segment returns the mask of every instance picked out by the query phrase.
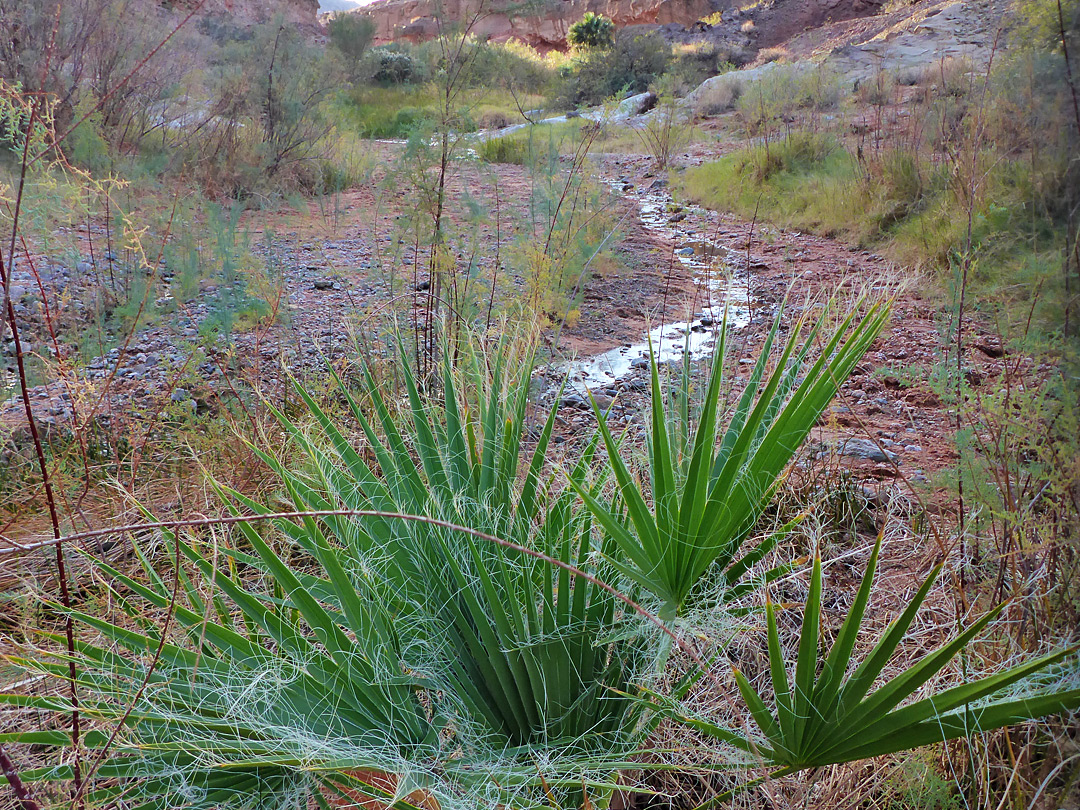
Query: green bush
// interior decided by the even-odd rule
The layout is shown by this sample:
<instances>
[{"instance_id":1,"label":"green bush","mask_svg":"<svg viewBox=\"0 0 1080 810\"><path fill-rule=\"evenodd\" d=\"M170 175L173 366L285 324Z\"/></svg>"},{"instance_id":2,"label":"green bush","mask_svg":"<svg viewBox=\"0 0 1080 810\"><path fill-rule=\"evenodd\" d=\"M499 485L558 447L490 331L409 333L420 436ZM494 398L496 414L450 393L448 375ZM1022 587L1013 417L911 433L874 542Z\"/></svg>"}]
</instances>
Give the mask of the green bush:
<instances>
[{"instance_id":1,"label":"green bush","mask_svg":"<svg viewBox=\"0 0 1080 810\"><path fill-rule=\"evenodd\" d=\"M424 86L418 87L405 85L382 87L357 87L347 95L341 110L342 125L353 129L361 138L406 138L410 131L430 117L435 109L436 100L429 87Z\"/></svg>"},{"instance_id":2,"label":"green bush","mask_svg":"<svg viewBox=\"0 0 1080 810\"><path fill-rule=\"evenodd\" d=\"M63 147L67 158L73 164L92 171L99 171L107 167L111 161L111 151L107 142L103 135L103 113L95 109L96 103L92 95L88 94L77 105L74 112L75 121L85 118L66 138Z\"/></svg>"},{"instance_id":3,"label":"green bush","mask_svg":"<svg viewBox=\"0 0 1080 810\"><path fill-rule=\"evenodd\" d=\"M345 64L346 71L352 80L356 80L362 72L364 56L371 44L375 34L375 24L372 19L362 14L340 12L330 16L327 22L327 32L330 44L339 54Z\"/></svg>"},{"instance_id":4,"label":"green bush","mask_svg":"<svg viewBox=\"0 0 1080 810\"><path fill-rule=\"evenodd\" d=\"M418 84L428 80L429 73L425 64L415 56L404 51L388 47L381 47L370 50L366 59L367 64L366 69L372 81L382 85L399 85Z\"/></svg>"},{"instance_id":5,"label":"green bush","mask_svg":"<svg viewBox=\"0 0 1080 810\"><path fill-rule=\"evenodd\" d=\"M643 92L665 72L671 56L671 47L658 32L650 31L646 33L620 32L612 50L587 49L561 71L563 82L557 95L557 104L565 108L572 108L582 104L591 105L599 104L617 94Z\"/></svg>"},{"instance_id":6,"label":"green bush","mask_svg":"<svg viewBox=\"0 0 1080 810\"><path fill-rule=\"evenodd\" d=\"M732 70L741 63L740 56L735 50L723 47L715 43L699 43L691 45L677 46L673 49L673 53L665 74L673 84L673 88L677 94L682 95L698 87L706 79Z\"/></svg>"},{"instance_id":7,"label":"green bush","mask_svg":"<svg viewBox=\"0 0 1080 810\"><path fill-rule=\"evenodd\" d=\"M1059 676L1076 652L1067 648L987 675L969 671L952 688L939 680L959 653L1000 613L1001 607L971 617L960 632L929 653L896 656L942 568L938 565L871 647L862 638L882 542L875 544L863 578L847 608L836 634L824 632L822 560L814 557L794 653L781 647L776 605L762 592L764 629L758 632L768 675L753 683L737 668L729 687L723 641L707 662L692 647L707 639L689 627L683 609L708 570L724 584L698 596L706 609L746 626L746 609L731 603L791 571L793 563L757 570L790 527L760 539L751 533L789 460L885 323L889 309L879 303L829 329L831 313L796 322L781 346L778 319L737 403L721 398L722 343L699 401L686 363L669 407L654 363L648 461L635 476L597 406L595 411L609 463L603 471L594 465L595 443L558 475L547 466L557 411L533 426L529 397L534 356L503 347L486 356L464 343L456 367L445 357L436 371L442 392L423 389L407 358L399 358L400 398L364 364L355 387L334 377L344 415L333 415L300 383L293 385L305 417L273 411L297 464L252 445L279 486L265 503L211 481L231 516L212 539L162 526L162 548L173 567L160 570L145 542L133 538L136 574L87 555L109 597L110 614L48 605L81 628L75 653L81 709L102 724L82 736L82 749L99 770L88 777L86 803L178 808L329 807L343 803L512 808L607 806L626 769L671 768L671 735L712 740L741 754L722 763L745 790L764 766L769 778L895 752L1078 707L1080 693ZM0 702L51 724L3 734L4 745L35 745L57 759L20 775L33 786L72 780L68 731L56 724L72 707L52 689L29 695L0 693ZM68 656L37 649L7 659L19 676L65 683ZM689 690L707 676L716 690L706 715L682 705ZM661 748L649 736L664 718L672 721ZM673 643L690 653L674 665Z\"/></svg>"}]
</instances>

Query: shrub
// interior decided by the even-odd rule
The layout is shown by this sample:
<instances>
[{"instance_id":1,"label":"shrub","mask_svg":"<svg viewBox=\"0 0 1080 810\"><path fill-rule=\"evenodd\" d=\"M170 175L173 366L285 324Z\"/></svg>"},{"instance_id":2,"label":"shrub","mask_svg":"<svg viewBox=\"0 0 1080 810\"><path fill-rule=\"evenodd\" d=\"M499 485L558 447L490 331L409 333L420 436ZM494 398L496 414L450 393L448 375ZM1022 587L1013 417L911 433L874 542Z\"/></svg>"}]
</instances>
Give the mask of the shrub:
<instances>
[{"instance_id":1,"label":"shrub","mask_svg":"<svg viewBox=\"0 0 1080 810\"><path fill-rule=\"evenodd\" d=\"M715 115L732 110L741 96L744 88L743 81L738 74L733 73L715 78L702 85L693 97L694 110L695 114L705 116Z\"/></svg>"},{"instance_id":2,"label":"shrub","mask_svg":"<svg viewBox=\"0 0 1080 810\"><path fill-rule=\"evenodd\" d=\"M673 90L676 81L669 75L665 75L657 84L654 90L657 96L656 105L641 127L634 130L648 153L653 158L656 171L661 171L667 167L671 158L689 139L690 129L684 109L677 103Z\"/></svg>"},{"instance_id":3,"label":"shrub","mask_svg":"<svg viewBox=\"0 0 1080 810\"><path fill-rule=\"evenodd\" d=\"M493 43L489 41L473 41L469 49L469 68L463 82L468 86L488 90L498 88L510 89L517 94L542 94L547 92L556 75L556 65L566 57L556 53L543 57L527 44L514 40L506 43Z\"/></svg>"},{"instance_id":4,"label":"shrub","mask_svg":"<svg viewBox=\"0 0 1080 810\"><path fill-rule=\"evenodd\" d=\"M898 82L897 78L882 70L878 70L869 78L858 82L855 91L855 97L859 102L875 106L883 106L889 103L893 98Z\"/></svg>"},{"instance_id":5,"label":"shrub","mask_svg":"<svg viewBox=\"0 0 1080 810\"><path fill-rule=\"evenodd\" d=\"M669 765L670 747L650 744L650 735L665 717L687 738L710 738L746 756L728 757L722 767L772 777L887 754L1077 708L1080 694L1066 676L1076 651L1068 648L984 676L965 666L963 682L949 688L946 668L1002 610L984 612L930 653L896 656L944 564L934 570L872 646L861 638L876 579L880 538L836 634L822 631L822 618L847 600L824 600L822 560L814 557L794 653L782 648L775 604L762 593L766 676L753 683L737 667L732 688L717 673L730 670L723 641L704 659L689 646L707 640L688 621L685 609L693 597L732 623L747 624L745 608L731 603L792 571L792 563L756 570L790 527L759 539L751 532L790 459L886 321L888 308L879 303L829 329L830 313L794 323L782 347L778 319L738 401L721 405L722 338L699 403L686 363L670 409L654 362L647 467L634 476L598 407L594 409L616 491L605 494L606 472L593 479L593 450L557 477L546 467L557 411L533 427L529 398L533 355L501 349L486 357L464 343L458 368L444 354L435 395L401 357L402 403L392 399L369 365L360 366L359 391L335 377L334 393L348 417L332 415L299 382L293 386L307 424L275 410L280 434L300 459L294 467L253 445L279 486L265 504L211 481L232 516L212 542L168 524L159 527L172 568L160 570L144 541L132 539L137 575L86 555L107 590L109 614L48 605L81 627L75 654L81 709L100 723L80 740L97 773L86 776L90 803L182 808L381 806L608 807L622 769ZM71 735L57 724L71 704L52 691L0 695L11 714L50 718L49 726L4 733L4 743L66 749ZM68 655L33 649L7 660L20 676L65 683ZM58 756L55 764L21 773L22 783L71 781L74 768ZM688 690L708 676L717 690L707 715L683 706ZM696 595L695 586L710 569L722 585ZM740 722L736 724L717 708L738 697ZM690 654L668 671L673 642Z\"/></svg>"},{"instance_id":6,"label":"shrub","mask_svg":"<svg viewBox=\"0 0 1080 810\"><path fill-rule=\"evenodd\" d=\"M569 28L567 36L567 43L574 48L606 49L612 47L615 41L614 32L614 24L610 18L589 11L585 13L582 19L572 24Z\"/></svg>"},{"instance_id":7,"label":"shrub","mask_svg":"<svg viewBox=\"0 0 1080 810\"><path fill-rule=\"evenodd\" d=\"M420 60L406 52L384 47L369 50L366 69L372 81L384 85L394 85L417 84L427 80L428 74L426 67Z\"/></svg>"},{"instance_id":8,"label":"shrub","mask_svg":"<svg viewBox=\"0 0 1080 810\"><path fill-rule=\"evenodd\" d=\"M776 65L763 67L758 77L748 85L735 103L748 130L753 133L768 132L793 120L795 113L800 110L818 112L834 108L840 98L840 80L838 75L825 66L807 68L796 65Z\"/></svg>"},{"instance_id":9,"label":"shrub","mask_svg":"<svg viewBox=\"0 0 1080 810\"><path fill-rule=\"evenodd\" d=\"M787 58L789 54L786 48L778 46L761 49L758 53L757 61L762 64L766 64L779 61Z\"/></svg>"},{"instance_id":10,"label":"shrub","mask_svg":"<svg viewBox=\"0 0 1080 810\"><path fill-rule=\"evenodd\" d=\"M326 26L330 44L339 54L344 62L347 73L354 82L359 77L363 68L362 60L372 42L375 32L375 24L372 19L362 14L339 12L330 16Z\"/></svg>"},{"instance_id":11,"label":"shrub","mask_svg":"<svg viewBox=\"0 0 1080 810\"><path fill-rule=\"evenodd\" d=\"M481 112L477 119L477 124L480 129L490 130L495 129L500 129L511 125L515 121L509 114L501 110L486 110Z\"/></svg>"},{"instance_id":12,"label":"shrub","mask_svg":"<svg viewBox=\"0 0 1080 810\"><path fill-rule=\"evenodd\" d=\"M96 104L93 96L88 94L75 107L74 116L75 120L85 119L69 134L64 143L65 154L69 161L76 165L92 171L99 171L109 165L111 156L108 143L103 136L104 123L102 111L95 109Z\"/></svg>"},{"instance_id":13,"label":"shrub","mask_svg":"<svg viewBox=\"0 0 1080 810\"><path fill-rule=\"evenodd\" d=\"M669 76L673 82L672 88L677 94L682 95L698 86L708 78L734 68L733 50L720 47L716 43L701 43L693 45L676 46L664 76Z\"/></svg>"},{"instance_id":14,"label":"shrub","mask_svg":"<svg viewBox=\"0 0 1080 810\"><path fill-rule=\"evenodd\" d=\"M562 72L564 81L559 93L558 105L571 108L583 104L596 105L617 94L643 92L666 70L671 54L670 46L658 32L637 33L622 31L616 39L614 47L610 50L589 49Z\"/></svg>"}]
</instances>

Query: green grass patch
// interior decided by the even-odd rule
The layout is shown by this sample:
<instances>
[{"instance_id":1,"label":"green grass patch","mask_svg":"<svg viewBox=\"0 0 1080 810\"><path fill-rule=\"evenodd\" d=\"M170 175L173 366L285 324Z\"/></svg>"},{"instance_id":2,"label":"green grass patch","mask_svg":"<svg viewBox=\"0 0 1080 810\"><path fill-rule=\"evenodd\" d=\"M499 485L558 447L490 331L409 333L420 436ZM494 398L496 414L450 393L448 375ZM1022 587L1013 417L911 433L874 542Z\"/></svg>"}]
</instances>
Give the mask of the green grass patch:
<instances>
[{"instance_id":1,"label":"green grass patch","mask_svg":"<svg viewBox=\"0 0 1080 810\"><path fill-rule=\"evenodd\" d=\"M420 86L374 87L360 87L352 91L341 106L341 112L347 123L363 138L379 139L407 137L412 130L435 112L437 101L434 86Z\"/></svg>"},{"instance_id":2,"label":"green grass patch","mask_svg":"<svg viewBox=\"0 0 1080 810\"><path fill-rule=\"evenodd\" d=\"M509 136L503 136L488 139L480 143L477 149L477 153L481 160L491 163L526 165L530 154L530 145L527 141Z\"/></svg>"},{"instance_id":3,"label":"green grass patch","mask_svg":"<svg viewBox=\"0 0 1080 810\"><path fill-rule=\"evenodd\" d=\"M1029 166L989 152L979 157L979 183L972 207L965 203L971 187L949 165L897 149L861 161L831 136L795 131L782 140L743 148L719 160L686 171L677 184L677 194L705 206L818 234L837 237L880 251L906 265L929 270L949 284L963 256L969 256L969 280L979 298L988 305L1002 305L1024 318L1034 305L1034 317L1049 326L1063 314L1060 259L1065 236L1064 225L1044 203L1049 195L1044 178Z\"/></svg>"}]
</instances>

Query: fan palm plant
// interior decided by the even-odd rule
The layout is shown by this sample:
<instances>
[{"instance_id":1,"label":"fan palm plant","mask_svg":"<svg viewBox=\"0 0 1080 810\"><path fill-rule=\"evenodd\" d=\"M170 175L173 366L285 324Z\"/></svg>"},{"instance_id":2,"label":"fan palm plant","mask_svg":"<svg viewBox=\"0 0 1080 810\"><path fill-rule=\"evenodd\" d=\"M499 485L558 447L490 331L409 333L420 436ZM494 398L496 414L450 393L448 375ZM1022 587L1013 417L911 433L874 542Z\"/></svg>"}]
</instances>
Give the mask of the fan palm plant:
<instances>
[{"instance_id":1,"label":"fan palm plant","mask_svg":"<svg viewBox=\"0 0 1080 810\"><path fill-rule=\"evenodd\" d=\"M508 373L506 352L491 360L476 354L463 386L448 362L443 369L441 398L425 400L407 363L402 363L405 403L389 399L370 369L363 369L359 395L336 376L336 394L346 403L363 442L361 448L307 390L296 388L316 426L309 431L277 414L303 463L288 468L270 453L254 448L279 477L293 519L236 523L240 535L232 546L209 549L170 536L169 545L192 573L177 568L175 591L146 556L139 580L100 562L128 619L117 623L77 611L75 618L116 646L85 643L79 647L80 688L89 696L83 711L122 728L100 773L119 781L86 797L96 801L133 791L138 806L218 807L247 797L259 786L275 797L334 794L378 796L386 792L361 776L375 771L395 774L403 792L439 781L450 790L517 798L611 790L609 775L624 763L643 730L637 704L625 695L640 652L634 632L619 632L623 604L603 586L571 576L567 566L604 576L615 548L596 533L576 496L545 468L555 414L543 424L530 454L523 447L531 357ZM269 515L276 509L219 485L219 493L236 515ZM143 617L148 605L171 612L186 638L174 641ZM63 659L20 658L25 668L64 678ZM13 704L63 712L62 700L5 696ZM451 528L456 525L532 550L532 557ZM585 489L591 449L568 472ZM69 768L27 773L29 780L70 779ZM138 661L161 647L152 671ZM107 741L89 736L91 750ZM539 556L564 562L552 567Z\"/></svg>"},{"instance_id":2,"label":"fan palm plant","mask_svg":"<svg viewBox=\"0 0 1080 810\"><path fill-rule=\"evenodd\" d=\"M744 552L743 543L770 501L781 474L843 382L883 328L890 310L879 301L856 323L854 309L830 335L826 335L827 309L812 324L800 319L795 325L770 375L765 375L781 322L779 314L724 431L720 431L719 412L727 338L726 319L717 344L701 410L692 438L689 409L690 368L684 363L681 391L673 419L665 410L665 399L655 357L652 362L652 398L648 472L651 492L642 492L595 402L597 420L618 487L619 503L605 503L578 485L579 494L619 548L623 559L615 564L620 573L660 600L659 616L670 620L683 611L694 586L713 565L721 567L732 589L776 541L775 535ZM810 362L810 349L821 340L817 359ZM621 520L624 508L630 521Z\"/></svg>"},{"instance_id":3,"label":"fan palm plant","mask_svg":"<svg viewBox=\"0 0 1080 810\"><path fill-rule=\"evenodd\" d=\"M823 596L821 560L815 557L792 675L780 640L774 603L766 603L767 641L772 710L742 672L734 670L738 690L760 735L755 739L702 717L680 712L672 701L655 694L649 695L654 707L701 733L746 752L773 769L770 779L811 768L859 760L989 731L1026 720L1080 709L1080 688L1076 676L1075 646L945 688L917 700L904 703L945 670L953 659L999 615L1002 605L985 613L946 643L885 679L883 674L911 626L941 570L940 564L926 579L905 608L861 661L853 661L853 653L873 588L881 540L877 540L858 592L826 658L819 658L821 608ZM1004 691L1021 681L1049 671L1050 677L1015 696ZM1070 670L1059 666L1071 660Z\"/></svg>"}]
</instances>

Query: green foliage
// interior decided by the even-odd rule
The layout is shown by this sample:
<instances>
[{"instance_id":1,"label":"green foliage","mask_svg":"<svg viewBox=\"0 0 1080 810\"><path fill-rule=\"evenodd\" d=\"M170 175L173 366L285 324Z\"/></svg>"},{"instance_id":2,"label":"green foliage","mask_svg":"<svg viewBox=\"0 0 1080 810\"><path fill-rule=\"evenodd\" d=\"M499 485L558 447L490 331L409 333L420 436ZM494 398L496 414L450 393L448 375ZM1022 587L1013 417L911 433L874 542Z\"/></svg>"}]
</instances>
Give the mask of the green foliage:
<instances>
[{"instance_id":1,"label":"green foliage","mask_svg":"<svg viewBox=\"0 0 1080 810\"><path fill-rule=\"evenodd\" d=\"M790 65L772 64L766 68L751 82L745 85L736 102L736 107L748 131L754 134L763 133L768 137L770 132L783 126L799 111L820 112L834 108L840 99L840 77L824 65L805 67L801 65Z\"/></svg>"},{"instance_id":2,"label":"green foliage","mask_svg":"<svg viewBox=\"0 0 1080 810\"><path fill-rule=\"evenodd\" d=\"M507 250L508 262L525 281L524 295L517 304L529 317L553 325L576 320L590 269L612 237L615 221L606 205L606 191L584 169L584 161L600 130L595 124L582 124L576 119L561 126L528 127L519 137L527 146L534 181L529 213L529 227ZM574 154L574 163L566 170L560 156L569 151Z\"/></svg>"},{"instance_id":3,"label":"green foliage","mask_svg":"<svg viewBox=\"0 0 1080 810\"><path fill-rule=\"evenodd\" d=\"M1016 28L1010 33L1010 46L1025 49L1050 50L1060 53L1064 45L1072 55L1080 51L1080 2L1073 0L1028 0L1028 2L1017 3L1014 10L1017 18ZM1063 30L1065 42L1061 42Z\"/></svg>"},{"instance_id":4,"label":"green foliage","mask_svg":"<svg viewBox=\"0 0 1080 810\"><path fill-rule=\"evenodd\" d=\"M518 96L529 94L540 95L548 92L557 76L557 66L567 58L556 52L543 57L528 45L515 41L500 43L481 40L470 42L470 62L467 80L468 87L511 90Z\"/></svg>"},{"instance_id":5,"label":"green foliage","mask_svg":"<svg viewBox=\"0 0 1080 810\"><path fill-rule=\"evenodd\" d=\"M612 49L588 49L577 55L573 61L562 69L563 83L558 93L557 101L562 106L597 105L618 94L643 92L664 73L670 60L671 48L659 33L652 31L643 34L623 31L618 36Z\"/></svg>"},{"instance_id":6,"label":"green foliage","mask_svg":"<svg viewBox=\"0 0 1080 810\"><path fill-rule=\"evenodd\" d=\"M193 137L183 141L183 149L173 162L191 167L209 195L243 199L257 193L271 195L292 187L315 188L318 184L318 159L325 157L331 125L323 113L322 104L340 84L334 61L305 41L297 29L272 21L255 28L251 38L225 47L210 77L212 118L197 127Z\"/></svg>"},{"instance_id":7,"label":"green foliage","mask_svg":"<svg viewBox=\"0 0 1080 810\"><path fill-rule=\"evenodd\" d=\"M436 101L433 91L426 87L358 87L349 93L348 104L343 110L343 116L346 120L345 126L355 127L360 136L366 138L405 138L415 128L433 115Z\"/></svg>"},{"instance_id":8,"label":"green foliage","mask_svg":"<svg viewBox=\"0 0 1080 810\"><path fill-rule=\"evenodd\" d=\"M368 65L367 69L372 81L382 85L405 85L422 83L429 78L429 72L426 65L418 58L406 51L393 47L372 48L367 57Z\"/></svg>"},{"instance_id":9,"label":"green foliage","mask_svg":"<svg viewBox=\"0 0 1080 810\"><path fill-rule=\"evenodd\" d=\"M109 145L103 136L104 122L103 112L96 109L96 102L91 95L86 95L75 108L74 114L75 120L86 119L69 134L64 143L66 158L75 165L95 172L104 169L111 161Z\"/></svg>"},{"instance_id":10,"label":"green foliage","mask_svg":"<svg viewBox=\"0 0 1080 810\"><path fill-rule=\"evenodd\" d=\"M932 761L922 753L915 753L902 760L896 770L896 775L889 780L892 786L891 793L896 798L887 805L890 809L901 810L959 810L963 805L963 799L958 793L954 781L942 774Z\"/></svg>"},{"instance_id":11,"label":"green foliage","mask_svg":"<svg viewBox=\"0 0 1080 810\"><path fill-rule=\"evenodd\" d=\"M685 112L677 102L675 95L676 78L666 73L656 84L654 89L657 99L652 114L642 127L634 130L648 154L653 158L657 172L665 169L674 153L684 146L690 137L690 126Z\"/></svg>"},{"instance_id":12,"label":"green foliage","mask_svg":"<svg viewBox=\"0 0 1080 810\"><path fill-rule=\"evenodd\" d=\"M198 327L204 338L221 338L228 342L234 329L248 327L270 314L270 303L251 292L251 281L258 273L257 265L251 253L247 235L240 232L239 219L244 207L236 202L228 210L211 204L206 206L202 221L196 227L194 211L188 227L179 228L177 237L165 247L164 256L166 264L172 271L171 295L175 300L186 303L194 298L206 284L214 291L206 297L207 314ZM203 237L203 228L209 234L209 240Z\"/></svg>"},{"instance_id":13,"label":"green foliage","mask_svg":"<svg viewBox=\"0 0 1080 810\"><path fill-rule=\"evenodd\" d=\"M746 589L741 576L777 542L775 536L745 552L741 546L771 500L777 479L846 378L883 327L889 310L878 303L855 327L851 315L830 335L826 334L824 313L802 336L803 322L794 328L769 377L764 376L780 323L774 325L725 431L721 432L718 422L727 332L722 330L697 428L691 425L686 400L690 383L688 367L683 369L682 402L670 417L665 411L663 391L655 361L652 366L652 415L649 446L650 494L639 490L637 480L621 457L620 449L597 408L601 433L630 523L623 526L619 506L603 504L583 490L581 496L630 562L619 566L620 572L661 601L660 615L670 620L682 612L695 585L714 564L724 569L728 587L737 593ZM824 344L819 357L811 363L807 350L819 339Z\"/></svg>"},{"instance_id":14,"label":"green foliage","mask_svg":"<svg viewBox=\"0 0 1080 810\"><path fill-rule=\"evenodd\" d=\"M21 160L29 142L29 155L33 157L41 153L49 142L54 119L53 117L54 105L50 102L41 105L35 117L33 110L34 105L29 95L25 93L20 82L10 83L0 77L0 148L7 149L16 160ZM32 130L30 124L33 117L34 123Z\"/></svg>"},{"instance_id":15,"label":"green foliage","mask_svg":"<svg viewBox=\"0 0 1080 810\"><path fill-rule=\"evenodd\" d=\"M719 373L692 418L688 391L676 392L674 419L655 401L650 449L651 512L598 412L622 506L604 503L605 475L592 475L595 440L565 472L547 464L557 412L530 428L529 387L534 359L506 344L487 356L467 343L443 354L438 383L424 391L407 361L396 366L401 392L362 364L357 388L335 376L333 396L348 416L336 416L302 385L294 385L307 421L276 411L278 428L297 458L288 465L266 448L252 447L276 477L278 492L264 503L215 483L234 520L231 531L200 537L164 531L165 570L141 541L134 542L138 576L92 558L116 617L48 605L81 626L75 658L81 710L102 724L82 736L86 762L104 756L85 797L91 806L122 800L146 808L278 807L373 799L406 806L594 807L611 799L620 769L649 767L634 755L665 756L646 742L662 717L746 753L781 774L920 746L1080 705L1080 692L1054 669L1074 651L1064 650L909 702L1000 612L990 611L938 650L906 663L884 683L880 676L907 633L935 578L928 579L874 647L858 663L853 653L873 587L878 548L828 655L819 659L822 577L820 559L814 563L793 676L780 643L774 604L764 605L773 709L737 670L738 691L762 736L756 739L680 709L702 670L652 676L670 637L647 632L626 598L604 583L626 578L630 591L668 589L665 571L693 580L717 557L732 556L765 498L791 453L880 327L886 310L878 305L858 326L848 317L811 364L807 355L823 324L812 325L802 347L792 337L768 379L764 353L716 451ZM67 655L35 651L9 659L20 669L62 681L69 676ZM61 716L71 709L65 697L0 694L5 706ZM2 732L0 742L63 748L67 730ZM51 764L21 773L26 784L64 782L74 775L69 764ZM725 571L745 594L757 585L742 575L768 550L768 540ZM168 634L152 616L171 615ZM726 595L709 608L728 611ZM663 398L653 366L654 397Z\"/></svg>"},{"instance_id":16,"label":"green foliage","mask_svg":"<svg viewBox=\"0 0 1080 810\"><path fill-rule=\"evenodd\" d=\"M665 74L672 83L672 90L678 94L682 95L696 88L706 79L732 70L745 63L745 57L740 50L724 48L715 43L696 43L691 45L676 46L673 50L672 57Z\"/></svg>"},{"instance_id":17,"label":"green foliage","mask_svg":"<svg viewBox=\"0 0 1080 810\"><path fill-rule=\"evenodd\" d=\"M330 44L340 55L345 64L346 71L353 81L360 75L363 67L362 61L375 36L375 22L366 15L340 12L332 15L327 22L327 33Z\"/></svg>"},{"instance_id":18,"label":"green foliage","mask_svg":"<svg viewBox=\"0 0 1080 810\"><path fill-rule=\"evenodd\" d=\"M177 643L164 644L160 662L100 776L122 781L93 791L95 801L136 786L144 802L201 807L243 804L256 781L271 796L301 796L346 785L364 795L380 795L348 775L372 770L402 775L434 791L468 791L532 802L585 789L590 770L611 771L648 727L635 725L639 712L623 693L636 660L634 637L612 640L623 606L609 591L539 559L466 533L483 532L604 576L607 541L595 546L591 524L573 495L543 468L555 416L547 420L531 453L523 447L531 359L502 354L474 358L467 391L459 389L453 369L443 366L443 399L423 399L406 363L402 368L408 404L400 415L368 368L359 398L339 379L337 391L369 445L363 454L301 385L296 388L316 426L310 433L279 413L280 425L305 461L294 471L262 452L294 510L370 510L387 514L274 520L283 542L265 527L241 522L236 545L213 549L169 538L169 548L188 561L174 615L182 631ZM80 686L90 690L85 710L114 719L145 670L100 646L81 644ZM170 586L141 553L147 585L102 563L137 626L140 609L170 604ZM76 620L138 657L157 646L153 635L78 612ZM222 487L236 514L275 510ZM25 774L28 780L64 779L71 774L63 768ZM46 659L19 662L53 674L56 666ZM584 486L588 455L570 474ZM92 750L102 744L104 735L90 734L84 742ZM57 701L30 698L31 705L53 710ZM392 512L427 517L423 522L396 519Z\"/></svg>"},{"instance_id":19,"label":"green foliage","mask_svg":"<svg viewBox=\"0 0 1080 810\"><path fill-rule=\"evenodd\" d=\"M567 33L567 42L572 48L587 49L607 49L613 47L615 40L614 32L615 28L614 24L610 18L587 11L582 18L570 26Z\"/></svg>"},{"instance_id":20,"label":"green foliage","mask_svg":"<svg viewBox=\"0 0 1080 810\"><path fill-rule=\"evenodd\" d=\"M693 728L763 758L779 770L773 776L918 748L931 742L958 738L1008 725L1019 719L1075 710L1080 706L1080 691L1071 684L1051 693L996 697L1009 687L1041 671L1062 676L1061 663L1075 656L1075 648L1062 650L991 675L967 679L965 683L909 703L904 702L935 677L1000 613L1002 607L989 611L936 650L903 668L902 673L883 682L881 676L910 628L942 567L937 567L866 656L851 670L853 653L873 586L880 544L878 540L858 592L826 658L819 658L820 626L823 593L820 557L814 561L793 674L789 673L789 658L780 644L775 604L766 603L769 669L774 710L770 711L764 699L737 668L734 673L742 697L765 742L752 745L741 736L709 723L690 719Z\"/></svg>"}]
</instances>

